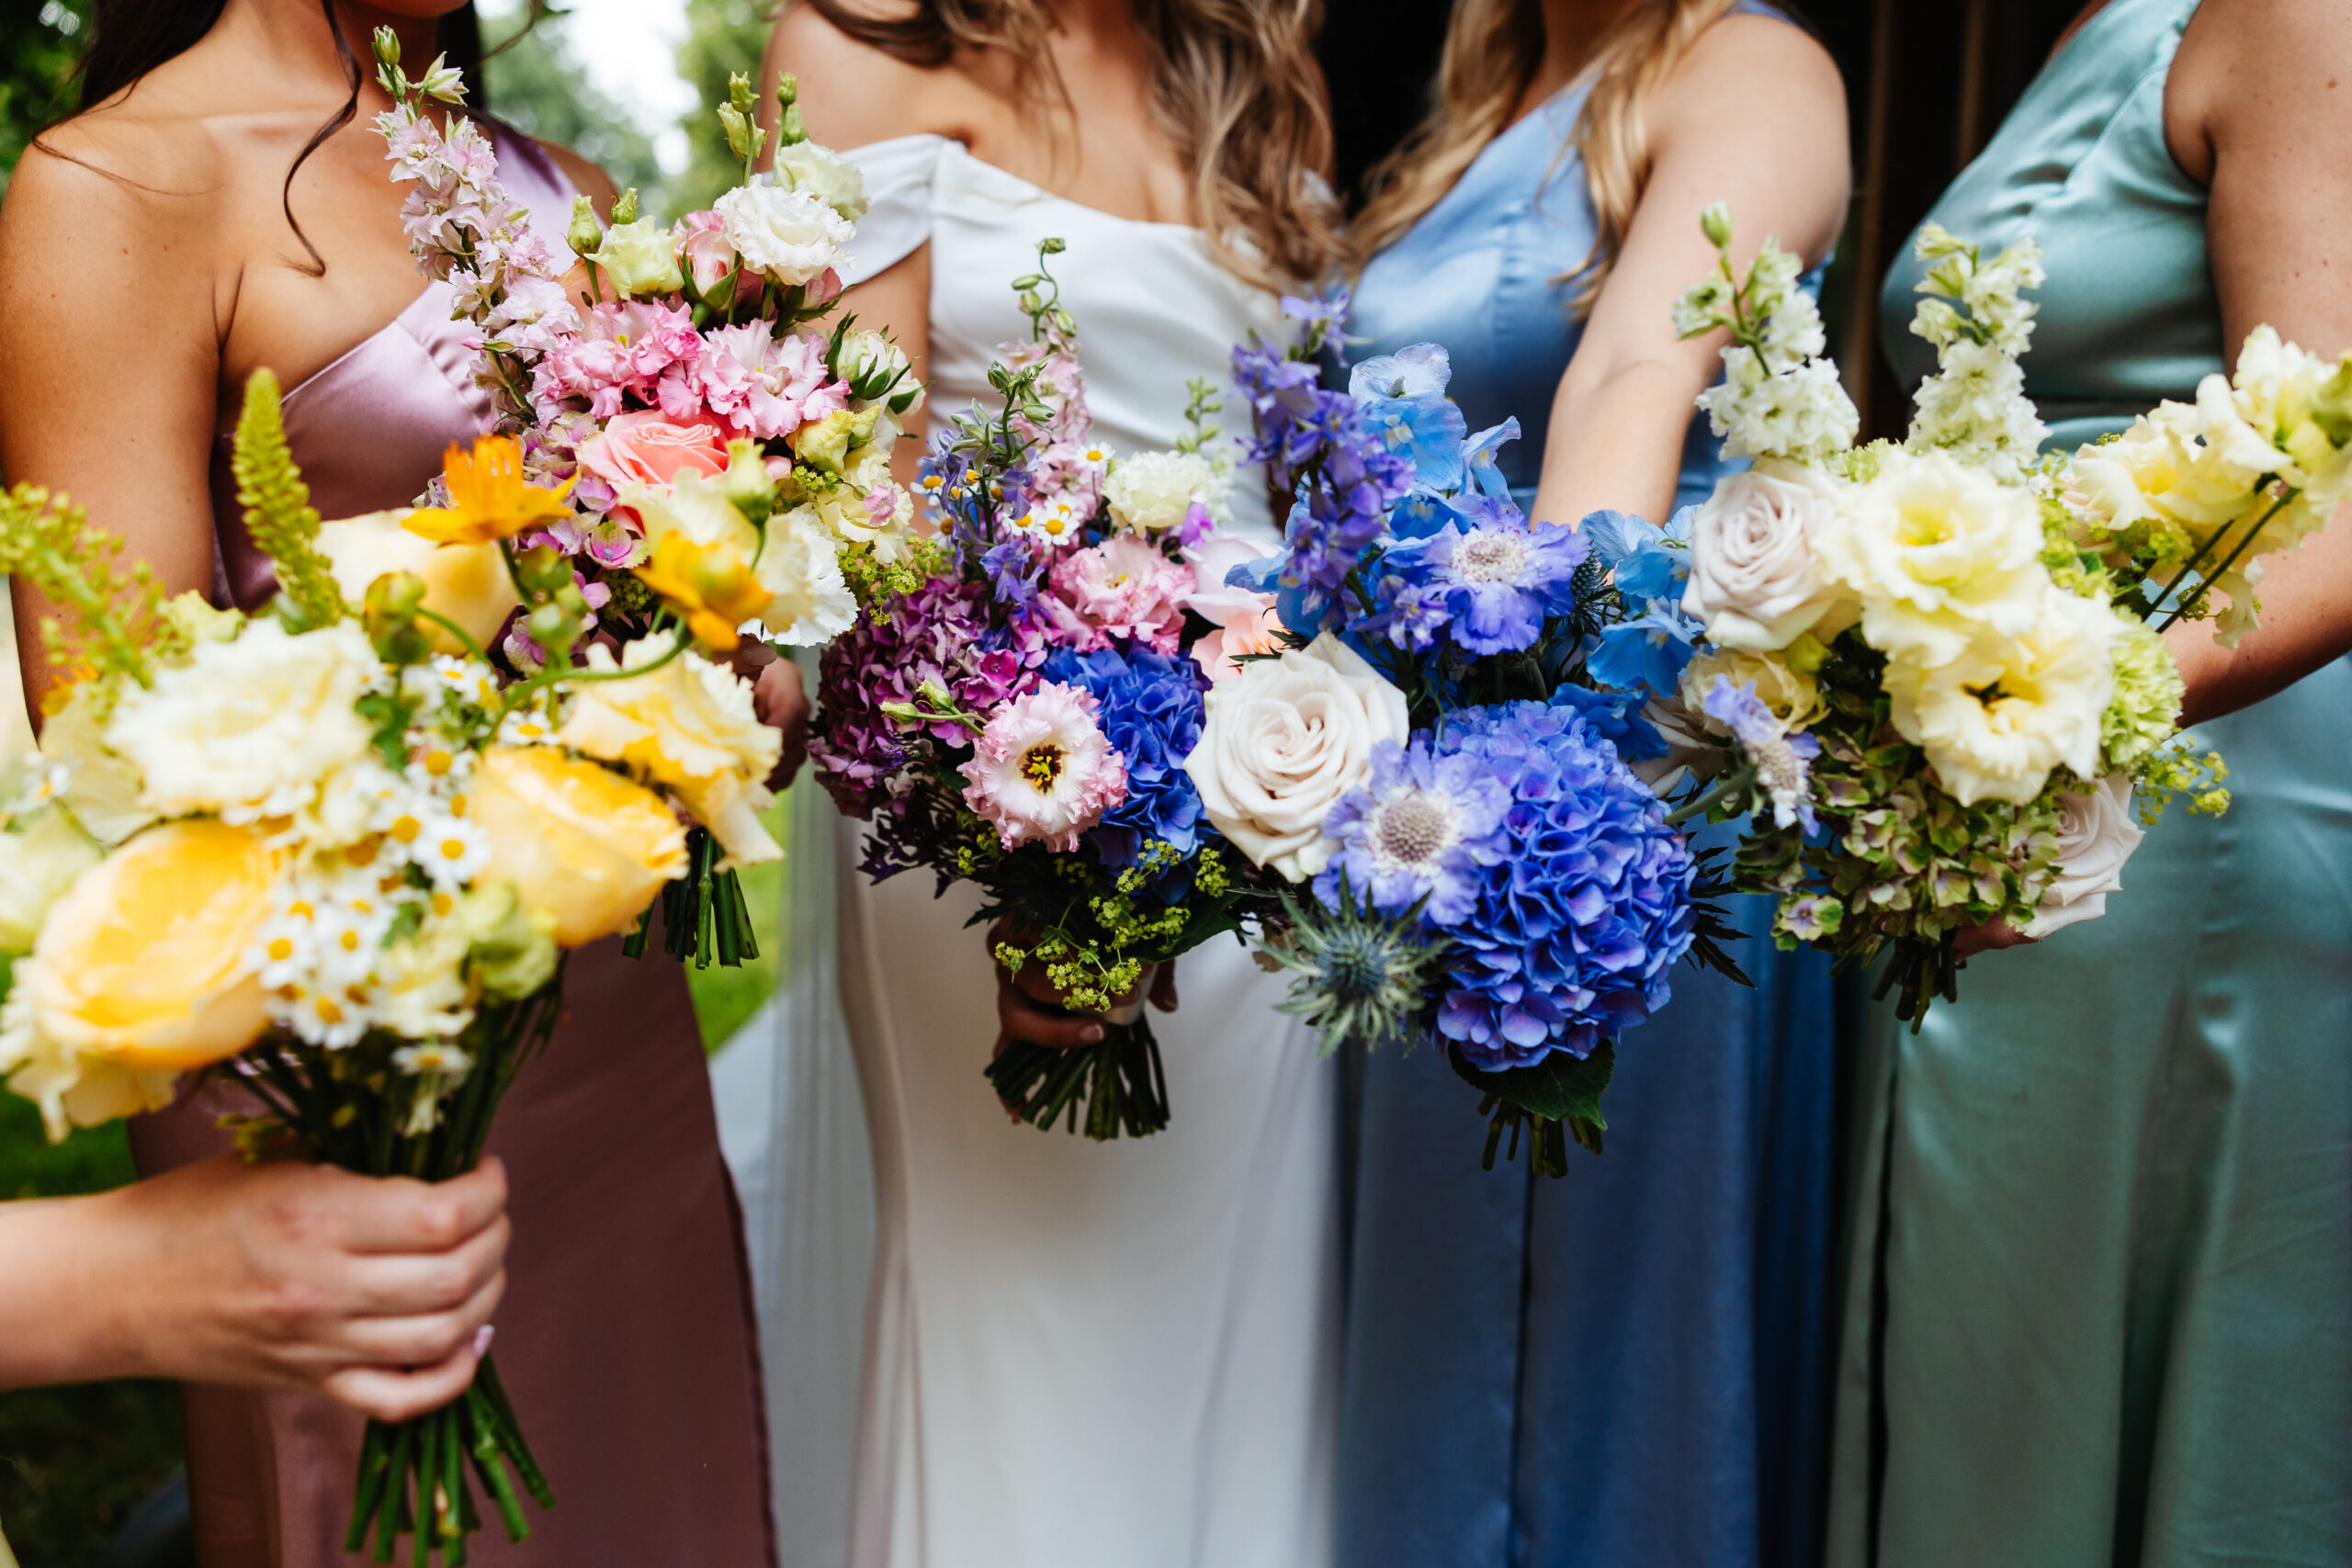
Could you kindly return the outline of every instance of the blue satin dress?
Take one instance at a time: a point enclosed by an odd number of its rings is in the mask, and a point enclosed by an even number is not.
[[[1755,989],[1685,967],[1663,1014],[1620,1042],[1603,1156],[1571,1150],[1566,1179],[1532,1179],[1525,1160],[1483,1171],[1477,1097],[1432,1050],[1366,1057],[1356,1132],[1340,1487],[1340,1568],[1740,1568],[1811,1562],[1818,1536],[1833,1172],[1833,995],[1825,963],[1751,937],[1735,950]],[[1585,259],[1595,230],[1580,164],[1566,145],[1583,95],[1573,86],[1496,139],[1445,197],[1366,269],[1356,294],[1351,356],[1435,340],[1451,351],[1453,395],[1475,431],[1515,414],[1530,437],[1503,449],[1502,467],[1515,487],[1535,483],[1553,399],[1582,331],[1559,276]],[[1687,442],[1679,502],[1702,501],[1725,467],[1701,417]],[[1734,911],[1741,930],[1764,931],[1770,911],[1759,900]]]

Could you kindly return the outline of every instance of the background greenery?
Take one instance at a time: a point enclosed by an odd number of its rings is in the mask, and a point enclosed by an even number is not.
[[[180,1464],[177,1389],[167,1382],[119,1382],[0,1394],[0,1523],[26,1568],[90,1568],[136,1506]],[[709,204],[731,181],[730,162],[713,118],[698,111],[683,125],[690,161],[675,178],[665,176],[655,158],[653,130],[589,81],[556,14],[486,62],[483,86],[493,113],[532,134],[571,146],[608,170],[618,186],[639,186],[650,210],[673,215]],[[29,141],[75,105],[74,69],[89,34],[88,0],[0,0],[0,195]],[[0,1201],[106,1190],[133,1179],[127,1139],[120,1125],[77,1134],[62,1145],[49,1145],[31,1105],[0,1091]],[[776,985],[781,868],[771,864],[745,874],[762,958],[738,970],[689,971],[706,1047],[715,1050],[754,1013]],[[729,71],[756,72],[773,7],[757,0],[686,0],[688,28],[675,62],[707,104],[723,97]],[[489,6],[484,40],[492,48],[514,32],[521,4]],[[13,690],[13,670],[0,648],[0,671]],[[587,4],[637,4],[639,0],[582,0]],[[769,819],[781,838],[782,807]]]

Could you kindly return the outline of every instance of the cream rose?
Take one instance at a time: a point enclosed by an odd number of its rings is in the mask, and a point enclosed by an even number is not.
[[[1959,657],[1981,628],[2011,635],[2030,626],[2044,602],[2050,581],[2039,559],[2044,541],[2039,507],[2030,493],[2007,486],[1940,451],[1917,454],[1891,450],[1875,479],[1847,491],[1837,523],[1823,529],[1815,544],[1829,576],[1860,596],[1862,634],[1872,649],[1933,664]]]
[[[25,953],[33,948],[50,908],[81,874],[99,861],[103,852],[62,807],[52,807],[39,813],[18,831],[0,832],[0,953]]]
[[[607,767],[545,747],[495,747],[485,753],[472,779],[468,810],[490,837],[491,855],[475,886],[510,882],[530,909],[553,917],[556,941],[569,948],[630,929],[663,885],[684,873],[687,865],[684,829],[661,796]]]
[[[854,231],[852,223],[821,197],[807,190],[779,188],[770,175],[760,174],[748,185],[729,191],[714,205],[723,222],[723,233],[748,267],[787,288],[808,284],[847,260],[843,249]]]
[[[351,621],[289,637],[273,618],[253,621],[235,641],[198,643],[186,663],[158,671],[150,688],[127,690],[106,728],[106,746],[141,770],[143,806],[166,817],[212,811],[234,818],[290,811],[307,801],[322,776],[365,753],[371,731],[354,705],[380,667],[363,630]]]
[[[2145,835],[2132,818],[2131,781],[2126,774],[2110,774],[2087,793],[2065,792],[2059,796],[2059,869],[2032,919],[2021,928],[2022,934],[2038,940],[2074,923],[2103,917],[2108,894],[2121,891],[2121,869]]]
[[[510,573],[496,544],[436,544],[402,527],[408,510],[402,509],[323,523],[317,538],[343,596],[354,605],[363,603],[369,583],[388,573],[407,571],[425,584],[424,608],[455,623],[479,646],[487,646],[520,601]],[[466,650],[461,642],[437,623],[419,617],[418,627],[439,651],[455,656]]]
[[[674,644],[667,634],[630,643],[617,664],[602,646],[590,649],[587,666],[595,673],[642,668],[646,673],[632,678],[584,682],[574,689],[570,711],[558,730],[560,742],[584,754],[626,765],[671,788],[725,850],[729,865],[750,865],[782,858],[759,817],[775,800],[765,783],[781,757],[782,735],[758,719],[749,682],[690,651],[661,663]]]
[[[1685,612],[1702,620],[1710,640],[1729,648],[1758,651],[1781,649],[1801,634],[1815,629],[1849,596],[1824,570],[1816,556],[1818,537],[1836,522],[1836,503],[1829,481],[1810,468],[1769,462],[1724,479],[1693,515],[1690,575],[1681,604]]]
[[[1410,733],[1405,696],[1353,651],[1327,632],[1307,649],[1245,666],[1237,679],[1215,684],[1205,697],[1205,719],[1199,741],[1184,763],[1211,820],[1253,863],[1270,867],[1292,881],[1303,881],[1323,869],[1333,850],[1322,825],[1340,797],[1368,775],[1373,747],[1385,740],[1405,743]]]
[[[1778,653],[1756,653],[1735,650],[1712,650],[1695,656],[1685,667],[1679,682],[1679,696],[1688,712],[1711,734],[1729,736],[1730,728],[1704,714],[1703,703],[1718,677],[1728,678],[1734,685],[1753,684],[1757,695],[1785,729],[1806,727],[1825,711],[1815,679],[1793,668]]]
[[[1162,533],[1182,525],[1193,504],[1210,505],[1218,491],[1218,476],[1213,463],[1196,454],[1169,451],[1143,453],[1118,460],[1102,484],[1102,494],[1115,520],[1124,526],[1148,533]]]

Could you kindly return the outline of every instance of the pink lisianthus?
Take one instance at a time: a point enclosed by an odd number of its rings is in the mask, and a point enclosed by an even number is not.
[[[1126,797],[1125,763],[1104,736],[1095,717],[1097,700],[1085,690],[1048,682],[1011,701],[991,718],[977,740],[973,758],[960,768],[968,783],[963,796],[968,808],[996,825],[1001,842],[1008,850],[1034,840],[1063,853],[1076,850],[1080,836]]]
[[[841,295],[843,286],[836,269],[829,266],[819,276],[804,286],[802,309],[810,309],[829,303]]]
[[[692,469],[707,477],[723,473],[729,461],[725,433],[708,419],[683,423],[662,412],[640,411],[620,413],[577,450],[580,463],[617,489],[628,484],[669,485],[682,470]]]
[[[662,373],[679,360],[693,360],[701,351],[701,341],[686,310],[656,303],[634,301],[597,304],[588,314],[579,337],[555,343],[536,370],[535,397],[543,402],[568,397],[586,397],[596,418],[610,419],[622,412],[624,392],[634,391],[650,398]]]
[[[1279,638],[1283,627],[1272,607],[1239,612],[1197,641],[1191,652],[1213,683],[1238,679],[1244,668],[1238,660],[1243,655],[1281,654],[1289,645]]]
[[[1101,545],[1062,555],[1049,569],[1047,608],[1063,640],[1081,652],[1101,649],[1114,637],[1134,639],[1166,654],[1179,648],[1184,602],[1197,585],[1192,567],[1168,558],[1153,543],[1122,533]]]
[[[692,276],[697,293],[707,294],[737,267],[737,253],[723,236],[723,219],[716,211],[707,210],[687,214],[676,227],[675,236],[681,265]]]

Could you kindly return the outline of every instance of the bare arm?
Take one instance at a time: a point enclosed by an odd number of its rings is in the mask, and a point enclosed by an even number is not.
[[[2166,91],[2166,132],[2177,159],[2211,189],[2207,232],[2227,353],[2233,357],[2252,328],[2266,322],[2311,353],[2332,357],[2352,347],[2352,186],[2342,175],[2352,161],[2352,0],[2206,0],[2187,28]],[[2213,718],[2260,701],[2352,650],[2352,513],[2340,507],[2329,527],[2293,553],[2269,558],[2261,595],[2261,625],[2232,652],[2214,646],[2210,623],[2177,626],[2167,637],[2189,685],[2185,724]]]
[[[1651,115],[1655,132],[1652,173],[1636,214],[1555,400],[1533,518],[1570,525],[1595,509],[1615,508],[1663,522],[1670,507],[1694,399],[1720,374],[1722,336],[1676,343],[1669,316],[1676,297],[1714,266],[1715,255],[1699,231],[1699,213],[1713,201],[1732,202],[1742,254],[1752,254],[1768,233],[1813,262],[1827,253],[1843,220],[1849,184],[1844,89],[1828,54],[1799,29],[1770,18],[1735,15],[1711,28],[1662,90]]]

